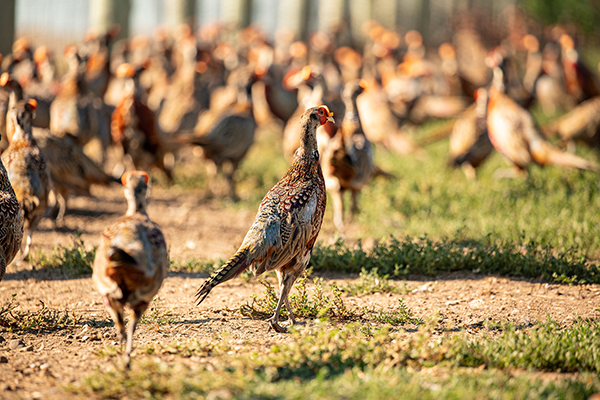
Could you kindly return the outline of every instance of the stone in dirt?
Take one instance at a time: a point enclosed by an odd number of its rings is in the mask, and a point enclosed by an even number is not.
[[[14,350],[25,346],[24,342],[18,339],[13,339],[15,340],[10,341],[8,347],[10,348],[8,349]]]

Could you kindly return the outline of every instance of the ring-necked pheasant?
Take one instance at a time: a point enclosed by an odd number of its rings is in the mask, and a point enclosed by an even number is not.
[[[93,271],[93,279],[117,328],[119,340],[127,339],[125,357],[128,366],[133,344],[133,335],[138,321],[158,291],[167,273],[168,265],[168,257],[165,239],[158,225],[149,219],[146,209],[149,175],[142,171],[132,171],[123,175],[122,179],[128,204],[127,214],[103,232],[94,262]],[[131,319],[126,333],[124,322],[125,305],[131,309]]]
[[[280,333],[287,330],[278,324],[281,307],[285,304],[292,324],[295,324],[288,298],[289,292],[296,280],[305,269],[310,259],[312,249],[319,234],[326,205],[326,195],[324,178],[321,169],[317,147],[316,129],[328,121],[333,122],[333,115],[325,105],[306,110],[301,119],[302,139],[291,166],[287,172],[262,200],[255,220],[235,255],[217,272],[205,282],[196,294],[197,305],[201,303],[215,286],[237,276],[253,264],[258,263],[254,271],[256,276],[268,271],[276,270],[279,281],[280,297],[273,316],[269,320],[271,327]]]
[[[358,196],[363,187],[367,185],[374,176],[376,171],[371,146],[363,131],[356,104],[357,97],[363,92],[366,84],[362,81],[357,81],[347,83],[342,93],[346,112],[340,129],[328,143],[323,153],[323,166],[327,189],[332,197],[334,213],[334,224],[338,230],[344,230],[343,217],[343,195],[346,190],[350,190],[352,194],[352,202],[351,211],[353,216],[358,210]]]
[[[12,261],[20,249],[22,240],[24,222],[22,210],[13,188],[8,177],[8,173],[2,162],[0,162],[0,282],[3,278],[7,267]]]
[[[599,167],[595,163],[569,153],[565,153],[551,144],[547,140],[539,131],[531,114],[506,95],[503,70],[503,57],[499,50],[492,50],[486,61],[493,70],[493,81],[490,89],[487,113],[487,123],[489,138],[494,147],[507,159],[511,162],[519,173],[526,172],[530,163],[534,162],[541,166],[552,165],[597,171]]]
[[[33,232],[44,215],[48,204],[48,195],[51,189],[51,179],[48,165],[32,134],[32,124],[33,114],[37,105],[34,99],[27,102],[19,101],[9,112],[9,117],[12,121],[14,132],[7,133],[11,140],[9,146],[2,155],[2,160],[7,170],[9,178],[22,209],[25,221],[24,227],[27,236],[26,241],[22,249],[22,255],[24,259],[28,256]]]

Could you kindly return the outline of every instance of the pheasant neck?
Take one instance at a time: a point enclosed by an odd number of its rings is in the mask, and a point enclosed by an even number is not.
[[[147,214],[146,209],[146,199],[136,198],[132,201],[129,198],[128,205],[128,209],[126,213],[126,216],[132,216],[136,214],[148,215]]]
[[[318,146],[316,136],[316,127],[312,125],[310,119],[306,124],[302,126],[301,143],[296,153],[296,158],[307,158],[314,157],[318,160],[319,157],[318,152]]]
[[[493,75],[492,88],[496,89],[499,92],[504,93],[505,91],[504,76],[503,70],[499,67],[495,67],[493,70]]]

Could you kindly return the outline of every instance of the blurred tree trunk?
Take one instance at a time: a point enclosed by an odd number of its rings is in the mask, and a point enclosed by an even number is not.
[[[361,46],[365,44],[366,38],[366,34],[363,30],[363,24],[372,18],[372,0],[350,0],[349,6],[350,12],[350,26],[352,34],[352,38],[355,45]]]
[[[196,19],[195,20],[196,8],[196,0],[164,0],[163,7],[165,14],[166,23],[170,28],[174,28],[184,24],[186,24],[192,28],[192,30],[195,29]]]
[[[308,4],[308,0],[281,0],[279,4],[278,21],[278,29],[290,29],[295,35],[296,39],[304,39],[307,35],[307,24]]]
[[[251,23],[251,16],[252,4],[251,0],[223,0],[221,3],[221,18],[223,22],[230,24],[239,28],[245,28]]]
[[[15,31],[15,0],[0,0],[0,6],[2,11],[0,13],[0,53],[4,55],[8,54],[12,52],[12,45],[14,41]]]
[[[389,29],[393,30],[396,28],[397,20],[396,21],[398,1],[394,0],[374,0],[373,5],[373,18],[379,22],[383,26]]]
[[[129,37],[130,27],[130,22],[131,0],[90,0],[90,22],[92,30],[98,34],[103,34],[107,32],[112,25],[117,24],[121,27],[116,39],[126,38]]]
[[[320,0],[318,8],[319,8],[319,18],[318,29],[324,31],[332,30],[336,30],[340,23],[343,19],[344,15],[344,0]]]
[[[419,18],[423,4],[423,0],[404,0],[398,4],[398,8],[397,13],[398,18],[397,21],[401,28],[405,31],[412,30],[416,30],[421,31],[421,19]]]

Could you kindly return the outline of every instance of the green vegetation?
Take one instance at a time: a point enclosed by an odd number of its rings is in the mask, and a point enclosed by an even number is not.
[[[174,398],[189,398],[224,395],[239,398],[283,398],[287,399],[312,398],[384,398],[394,393],[394,398],[456,398],[479,399],[516,398],[585,398],[600,389],[600,381],[597,374],[600,370],[600,327],[596,321],[578,320],[572,327],[561,327],[550,320],[528,331],[505,325],[499,335],[472,340],[462,335],[448,336],[433,324],[424,325],[417,333],[393,332],[385,327],[368,336],[363,334],[359,324],[351,324],[339,329],[328,329],[323,323],[301,330],[292,330],[291,343],[271,346],[267,351],[257,352],[251,344],[233,347],[226,339],[212,343],[194,341],[166,345],[152,344],[140,352],[149,354],[136,357],[131,371],[116,369],[108,372],[98,371],[80,384],[69,386],[72,392],[109,398],[129,397]],[[533,371],[561,372],[579,370],[581,375],[555,381],[534,378]],[[152,355],[169,354],[175,356],[174,362],[167,362]],[[513,375],[510,371],[516,368],[524,368],[531,372]],[[113,357],[112,352],[106,350],[101,357]],[[191,356],[195,362],[187,362]]]
[[[16,294],[13,294],[7,304],[0,307],[0,331],[3,330],[13,332],[27,331],[42,332],[74,328],[79,322],[82,316],[78,316],[67,310],[56,310],[47,308],[44,302],[40,300],[40,309],[36,311],[25,311],[19,310],[19,304],[16,300]]]
[[[157,305],[157,299],[155,298],[152,303],[146,311],[142,316],[139,321],[140,324],[151,324],[159,326],[176,323],[180,319],[173,315],[173,310],[161,310]]]
[[[543,246],[530,242],[522,245],[510,242],[495,244],[489,241],[482,243],[448,239],[436,242],[426,237],[417,240],[407,237],[403,242],[393,238],[377,243],[370,251],[364,250],[360,242],[353,247],[338,241],[332,246],[317,245],[311,260],[311,265],[314,271],[334,271],[350,273],[358,273],[362,271],[378,271],[390,277],[401,278],[409,274],[415,274],[433,276],[442,272],[461,271],[472,271],[512,276],[517,276],[558,281],[564,283],[600,283],[600,269],[597,263],[588,263],[584,256],[573,250],[566,252],[556,252],[549,246]]]
[[[96,246],[91,250],[86,250],[81,234],[75,234],[73,238],[73,242],[71,246],[66,247],[61,245],[53,247],[52,251],[48,255],[44,251],[40,251],[30,256],[30,262],[34,268],[42,269],[46,268],[59,269],[68,277],[74,277],[91,274],[96,251]]]
[[[388,274],[382,275],[379,274],[377,269],[369,270],[363,268],[360,273],[359,280],[357,283],[351,283],[347,284],[343,287],[343,291],[351,295],[358,295],[380,293],[407,293],[409,290],[405,282],[403,288],[400,288],[391,282]]]

